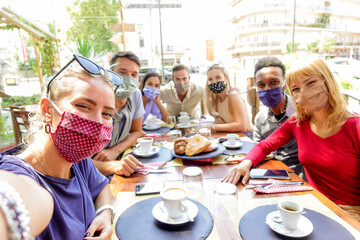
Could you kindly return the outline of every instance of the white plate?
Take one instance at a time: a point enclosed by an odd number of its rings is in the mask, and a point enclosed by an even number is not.
[[[154,155],[160,151],[160,148],[158,147],[152,147],[151,151],[150,152],[145,154],[146,153],[142,153],[139,149],[136,149],[132,152],[136,155],[140,157],[149,157]]]
[[[163,223],[173,225],[177,225],[189,222],[189,219],[190,218],[194,219],[197,216],[198,212],[198,208],[195,203],[192,202],[187,200],[186,203],[188,207],[188,211],[189,218],[185,212],[181,217],[177,218],[170,218],[167,213],[164,205],[162,201],[158,202],[153,208],[152,213],[154,217],[154,218]]]
[[[242,142],[238,141],[237,141],[235,145],[230,145],[229,141],[226,141],[222,143],[226,148],[233,149],[240,148],[243,144]]]
[[[161,126],[160,125],[152,126],[148,126],[146,125],[142,128],[145,130],[150,130],[148,131],[157,130],[161,128]]]
[[[309,219],[308,219],[302,215],[301,216],[298,223],[298,227],[294,230],[290,230],[284,227],[281,222],[277,222],[273,221],[274,217],[281,220],[279,211],[275,211],[270,213],[269,213],[266,218],[266,222],[272,230],[280,234],[288,237],[299,238],[305,237],[312,233],[313,229],[313,225]]]

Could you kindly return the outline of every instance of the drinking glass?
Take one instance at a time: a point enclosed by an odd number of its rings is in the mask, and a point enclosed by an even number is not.
[[[211,139],[211,129],[207,128],[201,128],[199,131],[199,135],[203,136],[209,139]]]
[[[168,116],[166,120],[166,124],[170,125],[169,126],[169,127],[174,128],[174,127],[176,123],[176,117],[174,116]]]
[[[200,167],[188,167],[183,169],[182,174],[183,172],[183,187],[184,187],[188,190],[189,194],[189,198],[200,201],[204,197],[203,178],[203,173]]]
[[[176,140],[177,139],[182,136],[182,134],[180,130],[171,130],[169,133],[169,140],[167,141],[171,142],[175,142]]]
[[[231,222],[237,218],[239,214],[238,207],[238,201],[237,190],[236,185],[229,183],[217,183],[214,188],[213,205],[213,216],[218,220],[225,222]]]

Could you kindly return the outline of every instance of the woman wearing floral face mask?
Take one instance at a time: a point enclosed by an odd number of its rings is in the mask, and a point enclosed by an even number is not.
[[[218,65],[212,65],[207,72],[207,80],[205,90],[206,95],[205,99],[207,108],[209,114],[215,117],[215,124],[208,127],[213,131],[226,132],[224,131],[233,132],[253,132],[253,126],[247,113],[245,101],[244,100],[239,92],[232,90],[227,72],[224,68]],[[198,128],[204,128],[206,126]]]
[[[89,60],[75,54],[73,59],[51,80],[48,86],[47,96],[40,101],[40,110],[31,121],[30,132],[25,144],[20,145],[10,151],[0,154],[0,169],[10,171],[19,175],[30,184],[38,184],[46,189],[51,194],[54,207],[53,215],[49,224],[35,239],[81,239],[91,237],[91,239],[110,239],[112,232],[112,225],[113,210],[111,206],[111,195],[107,179],[97,171],[90,157],[104,147],[111,140],[112,126],[112,117],[115,112],[115,97],[110,79],[117,85],[121,83],[121,77],[97,65]],[[37,201],[37,195],[33,195],[33,201]]]
[[[262,141],[247,154],[244,161],[230,171],[222,181],[237,183],[242,176],[242,183],[245,184],[249,178],[249,170],[263,160],[267,154],[277,149],[295,137],[298,145],[298,156],[305,169],[307,179],[310,184],[360,221],[360,140],[360,116],[347,111],[347,105],[341,93],[334,77],[327,65],[321,58],[303,62],[298,66],[291,69],[286,79],[296,108],[296,116],[290,118],[277,130],[267,138]]]
[[[144,122],[147,118],[149,114],[155,115],[158,119],[160,119],[165,122],[166,122],[167,116],[170,116],[169,112],[166,109],[163,105],[160,100],[160,93],[161,77],[158,73],[154,72],[149,72],[144,75],[144,76],[139,87],[139,88],[142,93],[142,98],[144,106],[145,112],[144,117],[143,115],[143,120]]]

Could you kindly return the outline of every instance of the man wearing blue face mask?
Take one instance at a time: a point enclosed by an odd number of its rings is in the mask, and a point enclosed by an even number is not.
[[[285,122],[289,117],[295,113],[295,109],[289,95],[284,93],[285,75],[285,66],[280,60],[274,57],[264,57],[257,62],[254,73],[255,83],[257,88],[259,99],[266,107],[261,109],[255,117],[254,141],[259,142],[269,136]],[[275,158],[281,161],[294,170],[296,174],[303,178],[305,177],[302,165],[301,164],[298,159],[298,152],[296,139],[294,138],[288,143],[274,152]]]
[[[112,138],[109,144],[101,151],[93,157],[94,163],[100,172],[106,176],[114,174],[129,176],[134,172],[137,166],[142,166],[141,162],[131,155],[126,156],[125,158],[121,159],[123,152],[130,147],[136,144],[138,138],[142,137],[142,117],[144,114],[144,109],[142,101],[142,95],[138,87],[139,72],[141,63],[139,58],[133,52],[117,52],[112,58],[110,62],[111,70],[120,75],[123,79],[123,84],[116,89],[115,90],[115,102],[116,112],[113,118],[113,127]]]

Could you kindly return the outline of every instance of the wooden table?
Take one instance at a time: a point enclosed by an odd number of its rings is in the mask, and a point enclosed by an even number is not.
[[[214,165],[208,163],[189,161],[183,160],[183,167],[170,167],[171,174],[152,174],[146,175],[134,174],[130,177],[126,177],[115,175],[112,179],[110,185],[113,197],[115,198],[119,192],[135,191],[135,185],[139,183],[148,183],[178,181],[182,181],[182,171],[185,167],[192,166],[199,166],[203,171],[204,183],[220,182],[221,180],[233,166],[233,164],[223,165],[225,164]],[[322,203],[356,230],[360,232],[360,223],[355,219],[318,191],[314,189],[312,191],[275,194],[257,194],[244,188],[242,184],[238,182],[237,186],[239,193],[239,197],[243,200],[248,200],[262,198],[294,196],[296,195],[311,194],[317,198]],[[257,166],[257,168],[274,169],[284,169],[288,170],[292,181],[301,181],[302,179],[293,172],[293,171],[280,161],[272,160],[264,161]],[[239,235],[237,229],[228,229],[228,226],[223,226],[215,221],[215,226],[218,232],[230,234],[229,238],[238,239]],[[212,135],[216,137],[222,136],[226,134],[217,133]],[[305,186],[311,186],[307,183],[304,183]]]

